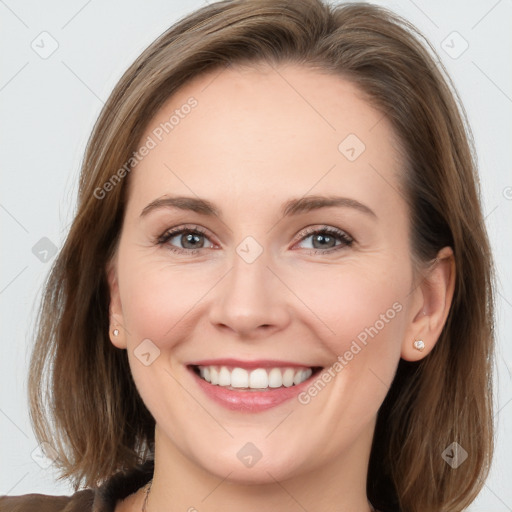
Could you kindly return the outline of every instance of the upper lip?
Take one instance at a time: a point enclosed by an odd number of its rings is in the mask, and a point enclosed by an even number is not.
[[[274,360],[264,359],[247,361],[230,358],[223,358],[221,359],[212,359],[195,361],[188,363],[188,366],[226,366],[242,368],[264,368],[287,367],[314,368],[319,365],[304,364],[295,362],[279,360]]]

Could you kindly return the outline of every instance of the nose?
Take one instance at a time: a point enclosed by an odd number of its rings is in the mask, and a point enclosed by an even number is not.
[[[264,252],[255,262],[248,263],[235,254],[232,268],[228,273],[216,286],[210,310],[210,321],[218,329],[236,334],[241,337],[253,339],[267,336],[285,328],[290,323],[290,309],[287,299],[286,289],[272,271],[268,267]]]

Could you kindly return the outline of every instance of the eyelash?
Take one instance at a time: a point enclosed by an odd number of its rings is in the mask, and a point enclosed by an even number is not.
[[[163,245],[167,244],[169,249],[175,253],[184,254],[195,254],[202,248],[196,249],[184,249],[173,246],[167,243],[168,241],[176,236],[187,233],[190,234],[196,234],[207,237],[205,230],[198,226],[190,227],[184,226],[169,230],[164,233],[158,237],[157,242],[158,245]]]
[[[345,232],[337,228],[326,226],[320,228],[308,227],[299,233],[299,239],[297,243],[302,242],[311,236],[317,234],[321,234],[336,237],[341,243],[331,248],[325,249],[309,249],[309,254],[316,254],[320,253],[324,254],[334,252],[347,247],[351,247],[355,240]],[[197,234],[208,238],[205,230],[198,226],[189,227],[183,226],[166,231],[155,240],[157,245],[167,245],[170,250],[176,253],[193,255],[198,253],[203,248],[193,249],[183,249],[166,243],[173,238],[182,234]]]
[[[308,227],[299,233],[299,242],[301,242],[313,235],[321,234],[324,235],[332,236],[338,239],[341,243],[331,248],[325,249],[309,249],[309,254],[314,254],[323,253],[321,254],[331,253],[353,245],[354,239],[345,232],[337,228],[329,226],[323,226],[322,228],[314,227]]]

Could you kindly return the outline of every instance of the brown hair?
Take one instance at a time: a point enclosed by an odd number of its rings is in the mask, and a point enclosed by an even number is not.
[[[131,376],[126,351],[117,350],[109,341],[109,293],[105,268],[115,249],[123,221],[129,175],[100,200],[97,192],[132,156],[148,123],[166,100],[186,82],[203,72],[233,64],[294,62],[338,75],[354,83],[390,121],[406,153],[404,191],[411,211],[411,246],[414,259],[428,264],[445,245],[453,247],[457,271],[454,297],[446,325],[433,351],[419,363],[400,361],[395,380],[379,412],[368,474],[368,497],[376,507],[384,509],[398,505],[406,512],[462,510],[476,497],[488,473],[493,447],[492,402],[493,312],[493,276],[491,254],[481,211],[472,136],[455,90],[442,65],[434,60],[435,52],[418,31],[405,20],[382,8],[363,3],[329,6],[318,0],[246,0],[212,3],[178,22],[148,47],[122,77],[104,107],[89,140],[80,179],[77,213],[67,238],[48,279],[39,318],[37,341],[31,359],[29,389],[32,422],[39,441],[47,441],[57,450],[62,478],[72,479],[76,490],[82,483],[94,487],[120,469],[126,469],[152,457],[155,422],[139,396]],[[458,469],[452,469],[440,456],[445,448],[456,440],[470,455]]]

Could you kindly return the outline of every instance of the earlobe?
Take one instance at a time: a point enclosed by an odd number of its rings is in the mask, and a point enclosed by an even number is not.
[[[110,323],[109,330],[109,336],[112,343],[115,347],[122,349],[126,349],[126,337],[124,327],[121,302],[118,281],[116,265],[112,259],[107,265],[106,272],[110,295],[109,314]]]
[[[455,263],[453,251],[450,247],[444,247],[438,254],[433,264],[426,272],[416,290],[417,300],[412,313],[412,320],[402,345],[401,358],[408,361],[417,361],[422,359],[430,353],[439,339],[449,313],[453,297],[455,282]]]

